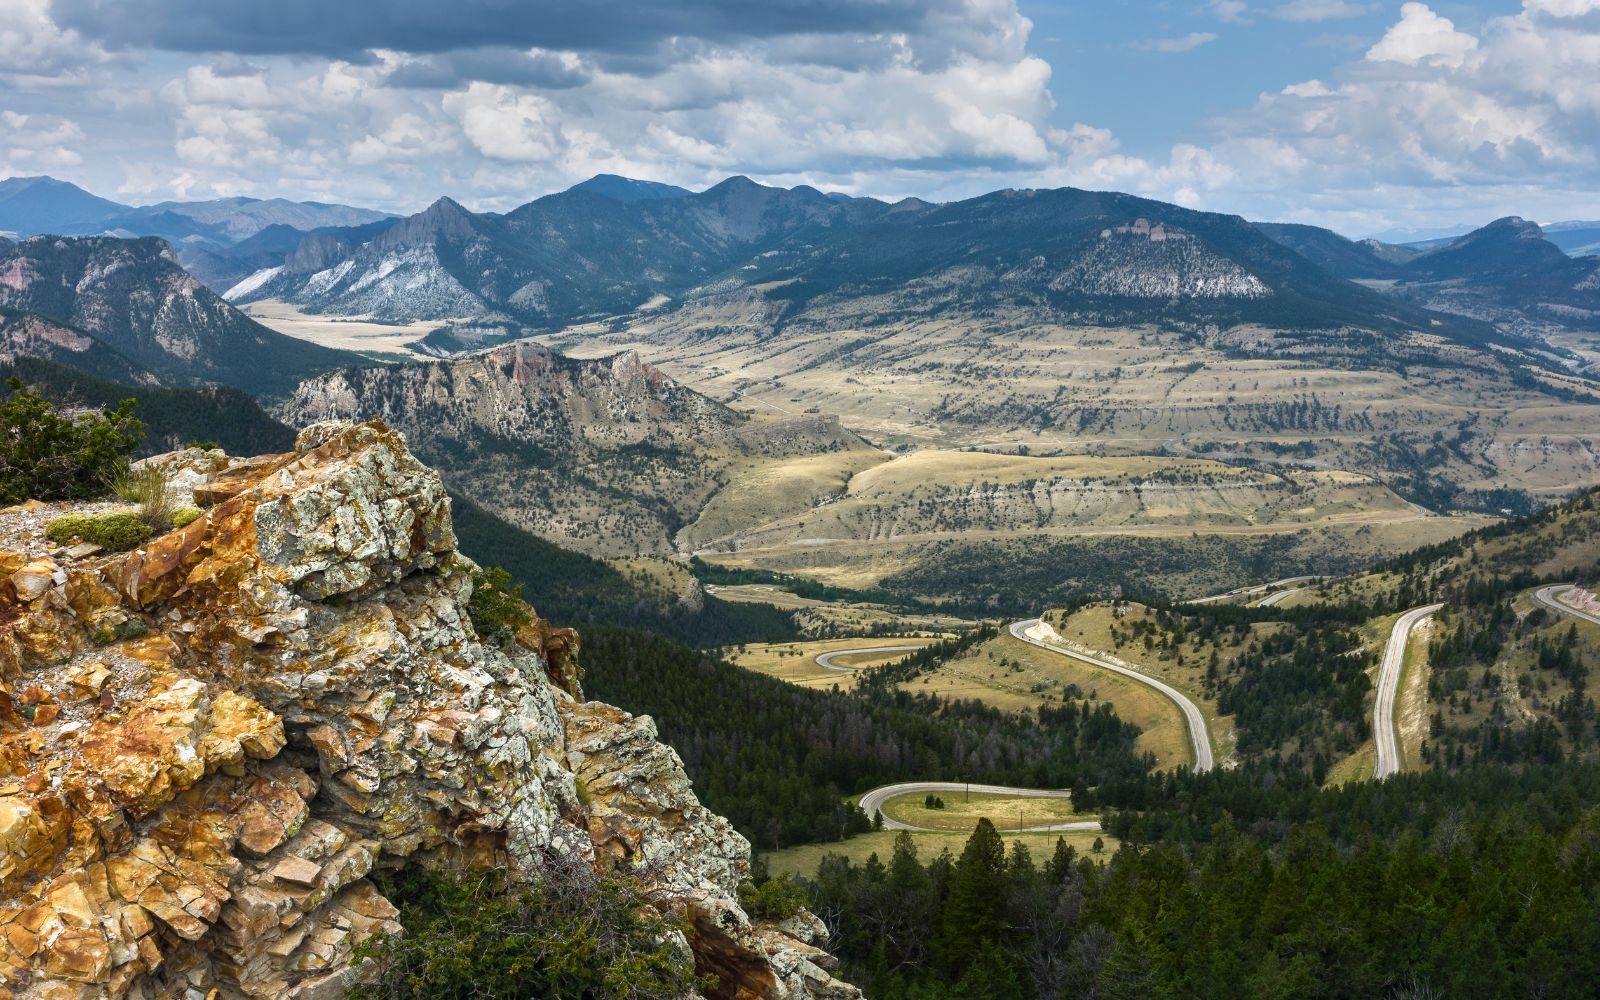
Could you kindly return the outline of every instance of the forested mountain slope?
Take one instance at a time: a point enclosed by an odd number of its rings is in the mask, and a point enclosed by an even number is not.
[[[88,333],[132,361],[177,384],[221,382],[266,395],[285,393],[303,377],[353,361],[353,356],[278,334],[243,315],[183,271],[169,245],[158,239],[75,238],[37,237],[0,249],[0,309],[34,313]]]

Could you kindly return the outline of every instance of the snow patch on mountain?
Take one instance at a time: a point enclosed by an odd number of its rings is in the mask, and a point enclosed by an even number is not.
[[[317,295],[325,292],[334,286],[346,276],[354,266],[354,260],[348,259],[335,266],[316,272],[305,283],[303,293],[309,295]]]
[[[281,266],[266,268],[255,272],[237,283],[224,292],[222,297],[228,302],[235,302],[249,295],[268,283],[285,269]]]

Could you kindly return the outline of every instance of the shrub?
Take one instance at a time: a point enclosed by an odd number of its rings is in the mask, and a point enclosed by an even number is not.
[[[46,526],[46,537],[57,544],[68,545],[77,540],[93,543],[111,552],[128,551],[152,537],[151,529],[138,514],[130,512],[109,512],[98,514],[68,514],[50,521]]]
[[[134,414],[134,401],[127,399],[114,409],[69,418],[42,397],[24,388],[15,377],[6,383],[12,395],[0,404],[0,503],[12,503],[31,498],[44,500],[85,499],[100,495],[109,481],[127,468],[127,457],[143,437],[143,427]]]
[[[199,518],[203,512],[196,507],[180,507],[172,512],[171,523],[174,528],[183,528]]]
[[[520,584],[514,584],[508,572],[500,567],[487,567],[474,574],[474,589],[468,604],[469,617],[476,632],[483,641],[505,646],[520,626],[529,622],[532,618],[521,598],[522,588]]]
[[[472,998],[604,997],[652,1000],[682,997],[710,986],[695,976],[692,960],[672,943],[682,924],[650,908],[645,878],[596,873],[582,857],[546,852],[539,883],[507,890],[499,873],[438,873],[417,867],[374,875],[382,891],[399,906],[404,935],[365,942],[357,950],[357,957],[377,959],[377,976],[348,995],[356,1000],[461,1000]]]
[[[741,905],[750,916],[776,920],[784,920],[794,916],[807,905],[808,899],[805,889],[794,881],[788,873],[774,879],[770,879],[759,884],[748,882],[742,883],[738,890]]]
[[[91,635],[92,640],[98,645],[108,645],[114,642],[135,638],[146,634],[149,630],[148,624],[141,619],[133,618],[122,622],[114,626],[102,625],[96,628]]]
[[[173,513],[175,507],[167,490],[167,476],[159,469],[149,464],[135,470],[125,470],[112,480],[112,493],[125,502],[136,504],[140,507],[140,516],[155,534],[164,533],[174,526]]]

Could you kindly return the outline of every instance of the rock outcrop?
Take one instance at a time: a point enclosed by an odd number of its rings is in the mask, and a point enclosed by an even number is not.
[[[173,481],[211,505],[200,519],[126,554],[75,559],[64,549],[0,553],[0,998],[335,998],[360,974],[351,952],[371,935],[398,932],[397,911],[366,877],[376,865],[410,862],[502,868],[518,879],[534,879],[551,851],[607,866],[646,866],[659,881],[652,896],[684,917],[699,968],[720,978],[715,997],[850,998],[860,994],[830,977],[815,921],[753,922],[737,903],[737,885],[749,875],[749,843],[697,802],[676,753],[659,743],[651,721],[581,699],[573,633],[534,619],[505,648],[479,641],[467,612],[474,566],[456,552],[447,495],[437,476],[411,456],[401,435],[376,423],[315,425],[302,433],[294,453],[239,461],[197,451],[167,458]]]
[[[871,448],[832,418],[805,416],[753,421],[675,381],[630,351],[605,359],[571,359],[529,340],[446,360],[349,369],[306,380],[277,412],[292,427],[327,420],[382,419],[408,436],[416,453],[445,476],[455,490],[513,524],[568,548],[603,557],[661,556],[677,551],[671,536],[678,527],[692,520],[735,474],[769,461]]]

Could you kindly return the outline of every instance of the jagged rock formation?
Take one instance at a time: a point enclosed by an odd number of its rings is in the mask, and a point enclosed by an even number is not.
[[[676,382],[629,351],[607,359],[582,360],[559,356],[540,344],[524,341],[449,360],[338,371],[304,382],[279,413],[294,426],[329,419],[383,419],[406,434],[421,457],[441,470],[453,487],[510,522],[549,539],[594,555],[625,556],[671,552],[673,531],[696,516],[736,467],[778,457],[827,453],[867,446],[832,417],[802,416],[778,420],[752,420]]]
[[[572,635],[535,618],[505,650],[478,640],[467,612],[472,565],[456,553],[447,496],[437,475],[413,459],[399,434],[379,423],[315,425],[302,433],[294,452],[239,461],[193,450],[160,459],[178,485],[209,508],[200,519],[127,554],[98,557],[28,539],[0,560],[0,998],[335,998],[360,974],[350,956],[359,941],[396,930],[396,911],[365,876],[377,865],[409,861],[503,867],[515,878],[536,878],[548,851],[605,865],[650,864],[662,904],[684,914],[698,966],[721,976],[717,997],[859,997],[827,974],[810,922],[753,923],[735,902],[738,882],[748,874],[749,844],[696,801],[675,752],[657,743],[651,722],[580,698]],[[590,792],[580,801],[575,773]]]
[[[1183,230],[1140,219],[1131,225],[1103,230],[1098,240],[1047,284],[1052,291],[1086,295],[1146,299],[1256,299],[1272,295],[1272,289],[1258,277],[1208,247]]]

